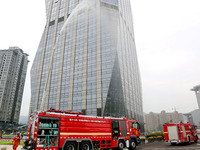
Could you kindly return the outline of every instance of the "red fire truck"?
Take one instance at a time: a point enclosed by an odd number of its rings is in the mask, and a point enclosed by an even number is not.
[[[83,115],[82,113],[71,112],[65,111],[60,111],[52,109],[48,111],[39,113],[31,116],[29,123],[27,135],[28,139],[25,143],[24,149],[48,150],[46,149],[55,150],[61,149],[64,150],[89,150],[97,148],[104,149],[115,148],[122,149],[126,147],[132,150],[136,149],[136,145],[140,144],[139,135],[140,137],[139,128],[139,123],[133,119],[134,120],[130,120],[125,117],[124,118],[120,118],[100,117]]]
[[[197,142],[198,140],[197,132],[196,130],[196,126],[195,126],[190,123],[184,123],[180,122],[179,124],[172,123],[168,123],[163,125],[164,135],[165,141],[171,143],[169,144],[173,145],[186,142],[190,144],[192,142]]]

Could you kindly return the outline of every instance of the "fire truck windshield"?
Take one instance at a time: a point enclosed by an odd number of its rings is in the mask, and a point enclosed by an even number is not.
[[[139,128],[139,127],[138,123],[134,122],[131,122],[131,128],[134,128],[138,130]]]

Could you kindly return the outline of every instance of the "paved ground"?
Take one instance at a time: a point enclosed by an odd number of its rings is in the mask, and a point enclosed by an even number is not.
[[[151,143],[148,143],[137,147],[136,150],[200,150],[200,142],[198,143],[193,143],[190,145],[184,144],[173,146],[170,145],[170,144],[163,142],[155,142]],[[0,150],[13,150],[12,147],[12,145],[0,145]],[[22,148],[22,147],[20,144],[17,149],[17,150],[21,150]]]
[[[165,142],[152,142],[154,143],[150,143],[139,146],[135,149],[140,150],[200,150],[200,142],[198,143],[192,143],[191,145],[183,144],[178,145],[174,146],[172,146],[169,144]]]
[[[0,150],[13,150],[12,145],[0,145]],[[22,145],[19,145],[17,149],[17,150],[21,150],[22,149]]]

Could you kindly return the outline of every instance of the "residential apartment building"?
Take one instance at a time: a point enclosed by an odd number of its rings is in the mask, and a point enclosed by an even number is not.
[[[17,47],[10,47],[9,49],[1,50],[0,51],[0,122],[3,122],[18,123],[19,119],[20,112],[25,81],[27,69],[28,61],[28,55],[22,51],[23,50]]]
[[[180,121],[184,121],[183,118],[183,117],[182,113],[177,113],[179,112],[175,111],[171,113],[166,113],[166,111],[162,110],[164,111],[160,111],[162,112],[158,114],[156,113],[151,112],[148,114],[144,115],[145,131],[150,132],[158,131],[162,131],[163,130],[162,127],[163,129],[163,124],[170,122],[179,123]]]

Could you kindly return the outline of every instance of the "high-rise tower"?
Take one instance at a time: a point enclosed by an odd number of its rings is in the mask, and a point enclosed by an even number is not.
[[[40,109],[42,99],[45,86],[47,82],[47,77],[49,72],[51,56],[53,56],[53,64],[51,69],[50,80],[49,84],[46,88],[47,95],[44,107],[47,109],[51,107],[62,110],[83,111],[85,114],[103,116],[112,116],[117,117],[126,116],[130,118],[135,117],[138,121],[143,122],[143,110],[141,84],[135,45],[130,0],[46,0],[46,10],[47,22],[35,58],[31,71],[31,95],[30,113]],[[55,53],[53,51],[55,47]]]
[[[196,85],[198,86],[194,86],[191,90],[191,91],[195,91],[196,96],[199,109],[200,109],[200,85]]]
[[[19,119],[20,112],[23,93],[25,80],[26,76],[28,61],[28,55],[21,50],[20,48],[16,47],[11,47],[8,49],[4,50],[0,50],[0,122],[3,122],[18,123]]]

